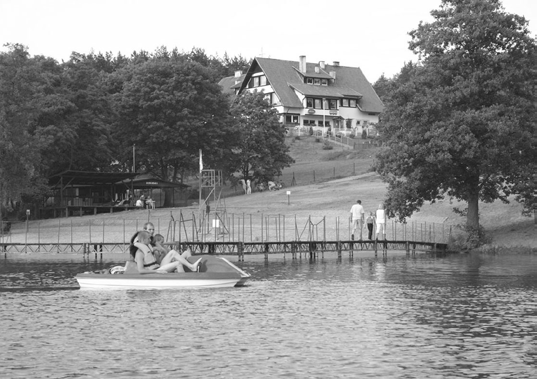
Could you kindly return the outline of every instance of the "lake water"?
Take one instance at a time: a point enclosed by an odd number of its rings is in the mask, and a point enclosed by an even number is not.
[[[343,258],[328,254],[316,260],[264,259],[246,256],[246,261],[236,264],[252,274],[252,280],[243,288],[202,290],[80,291],[73,277],[78,272],[112,266],[118,262],[91,263],[77,258],[58,261],[52,260],[7,259],[0,262],[0,378],[357,378],[537,378],[537,256],[529,255],[391,255],[387,258],[356,254],[351,258],[344,253]]]

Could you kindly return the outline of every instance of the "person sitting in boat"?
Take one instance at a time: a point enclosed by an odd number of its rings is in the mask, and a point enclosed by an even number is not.
[[[146,231],[140,231],[135,233],[131,239],[131,244],[129,248],[130,253],[137,265],[138,271],[140,273],[168,273],[176,271],[178,268],[184,272],[183,265],[187,267],[192,271],[195,272],[201,260],[201,258],[194,263],[193,264],[188,261],[175,250],[170,251],[161,259],[160,264],[154,254],[150,241],[150,234]]]
[[[160,234],[156,234],[153,239],[153,244],[152,242],[153,250],[154,252],[158,251],[162,258],[161,259],[167,254],[168,254],[171,249],[168,249],[165,245],[165,240],[164,236]],[[181,253],[180,254],[181,256],[186,259],[190,258],[192,256],[191,252],[192,251],[188,248]],[[177,267],[177,272],[184,272],[184,269],[181,265]]]

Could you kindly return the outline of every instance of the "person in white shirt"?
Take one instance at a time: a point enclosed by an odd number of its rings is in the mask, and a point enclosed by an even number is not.
[[[362,233],[364,220],[364,216],[365,212],[363,207],[361,204],[361,200],[357,200],[357,203],[352,206],[350,211],[351,215],[351,219],[353,224],[353,230],[351,239],[354,240],[354,235],[357,228],[359,228],[360,232],[360,240],[362,240]]]
[[[144,202],[142,198],[139,198],[136,202],[135,206],[137,207],[144,208]]]
[[[384,204],[380,203],[378,208],[376,212],[376,238],[378,241],[378,236],[381,231],[384,238],[385,240],[386,238],[386,215],[384,207]]]

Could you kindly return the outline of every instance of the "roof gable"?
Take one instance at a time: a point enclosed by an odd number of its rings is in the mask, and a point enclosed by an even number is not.
[[[254,73],[261,69],[283,105],[289,107],[302,108],[303,104],[297,96],[295,90],[307,96],[314,96],[331,98],[350,97],[358,97],[358,106],[362,111],[370,113],[380,113],[383,109],[383,104],[371,85],[364,76],[360,68],[354,67],[327,65],[317,73],[315,68],[320,66],[313,63],[306,63],[306,74],[299,71],[299,62],[256,57],[253,61],[240,87],[241,92],[246,88],[248,81]],[[328,86],[305,85],[303,77],[334,78],[330,75],[332,71],[335,75],[335,81],[330,81]]]

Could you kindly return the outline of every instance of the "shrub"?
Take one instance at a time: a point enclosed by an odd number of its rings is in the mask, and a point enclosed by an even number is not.
[[[363,139],[367,139],[367,133],[365,129],[362,131],[361,138]]]
[[[313,129],[310,125],[309,131],[309,135],[312,136],[313,134]]]
[[[355,134],[351,134],[350,133],[349,138],[354,139],[355,138]]]
[[[332,150],[333,148],[332,143],[331,145],[328,141],[324,141],[322,149],[325,150]]]

